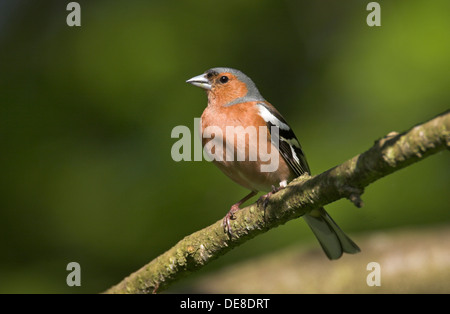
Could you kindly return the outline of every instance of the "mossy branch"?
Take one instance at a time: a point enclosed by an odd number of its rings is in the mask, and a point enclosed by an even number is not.
[[[211,261],[255,236],[301,216],[313,209],[326,205],[342,198],[347,198],[360,208],[363,204],[361,198],[364,188],[373,182],[387,175],[410,165],[440,151],[450,147],[450,111],[446,111],[438,116],[403,133],[392,132],[375,142],[369,150],[321,174],[311,177],[305,175],[296,179],[289,184],[287,188],[273,195],[269,200],[265,209],[262,205],[256,203],[243,209],[236,214],[237,219],[232,221],[233,238],[223,231],[222,219],[212,225],[190,235],[180,241],[173,247],[104,293],[153,293],[160,292],[167,288],[175,281],[201,268]]]

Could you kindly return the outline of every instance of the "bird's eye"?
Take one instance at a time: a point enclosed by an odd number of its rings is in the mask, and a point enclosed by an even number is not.
[[[227,76],[224,76],[220,77],[219,81],[223,84],[227,82],[228,82],[229,78]]]

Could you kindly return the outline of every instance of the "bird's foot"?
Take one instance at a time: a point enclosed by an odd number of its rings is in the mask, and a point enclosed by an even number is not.
[[[236,219],[235,215],[234,214],[238,211],[240,210],[240,206],[246,201],[252,197],[257,194],[257,191],[251,191],[250,193],[238,202],[231,206],[231,208],[224,218],[222,224],[224,228],[225,233],[227,233],[232,237],[233,235],[231,231],[230,219],[232,220]]]
[[[229,234],[231,238],[233,235],[231,229],[230,219],[231,220],[237,219],[236,218],[234,214],[241,209],[239,208],[240,203],[235,203],[237,204],[232,205],[230,210],[229,211],[225,216],[222,223],[225,232]]]
[[[263,195],[258,199],[257,203],[262,205],[264,209],[266,208],[269,200],[272,195],[285,188],[287,186],[282,186],[276,187],[272,185],[272,191],[264,195]]]

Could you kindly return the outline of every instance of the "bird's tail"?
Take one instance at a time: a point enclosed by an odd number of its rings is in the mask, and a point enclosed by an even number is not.
[[[307,223],[314,233],[327,256],[331,260],[340,258],[344,252],[352,254],[360,252],[360,248],[345,234],[328,214],[323,207],[317,210],[314,210],[308,214],[303,216]]]

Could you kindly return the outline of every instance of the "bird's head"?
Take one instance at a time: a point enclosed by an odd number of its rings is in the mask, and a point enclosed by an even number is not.
[[[208,70],[202,74],[194,77],[186,81],[186,82],[199,87],[207,91],[209,99],[219,103],[223,106],[228,106],[242,102],[253,101],[264,101],[264,99],[261,95],[253,82],[250,78],[240,71],[235,69],[222,67],[217,67]]]

